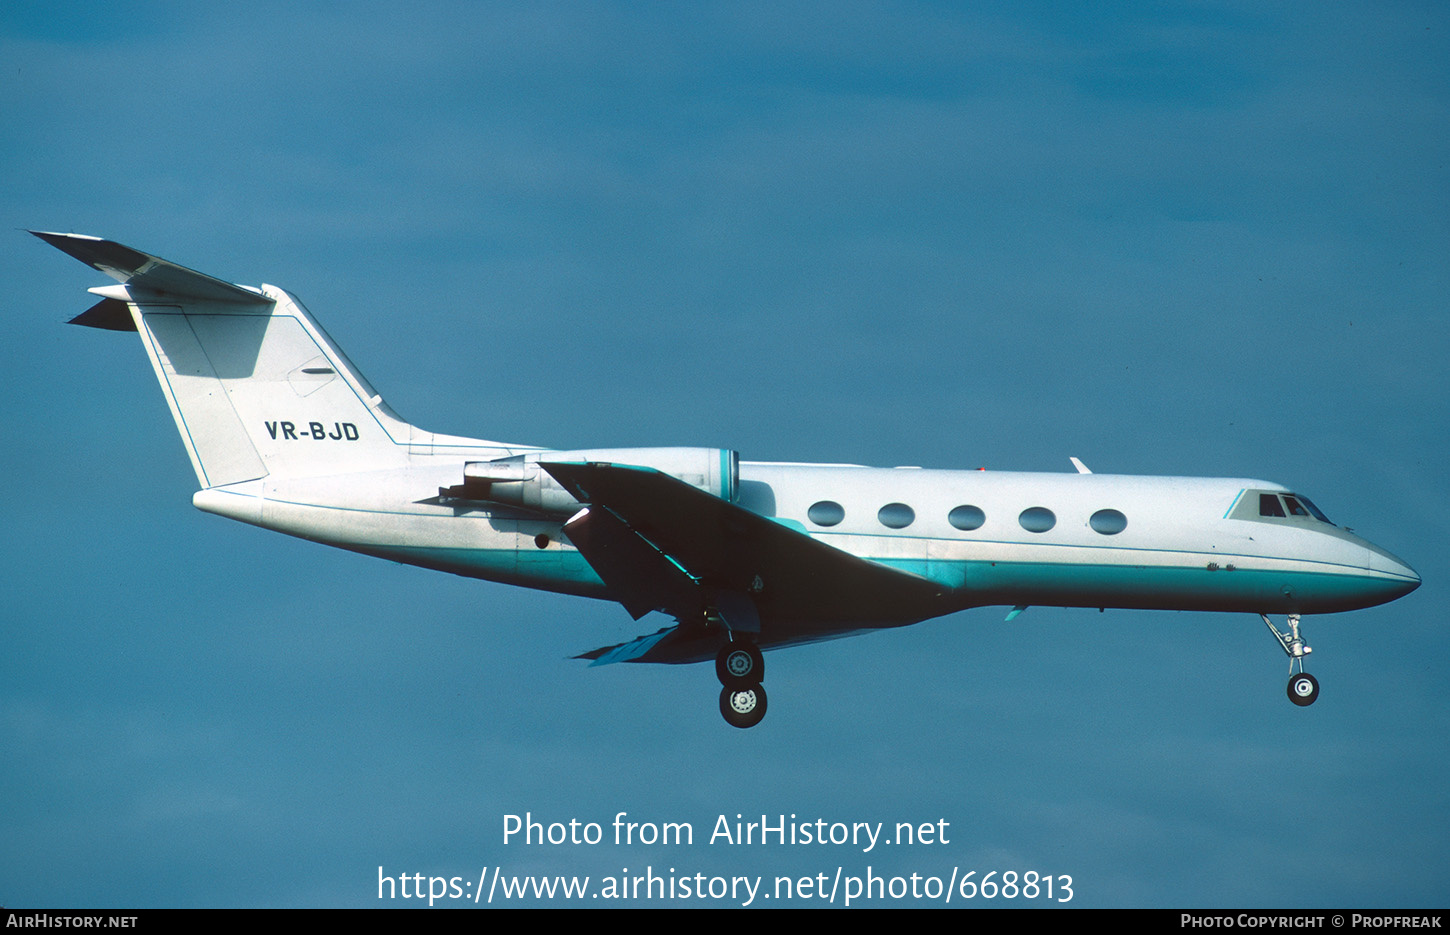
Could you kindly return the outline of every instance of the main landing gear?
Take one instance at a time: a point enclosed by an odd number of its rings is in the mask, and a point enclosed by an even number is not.
[[[1300,614],[1289,614],[1287,618],[1288,634],[1277,629],[1266,614],[1259,614],[1263,620],[1290,659],[1290,678],[1287,688],[1287,694],[1290,701],[1299,706],[1312,705],[1319,695],[1319,686],[1317,680],[1303,669],[1303,657],[1312,653],[1312,648],[1306,645],[1300,633]],[[1295,674],[1296,665],[1299,671]]]
[[[766,695],[761,683],[764,675],[764,658],[758,647],[748,640],[732,638],[719,652],[716,659],[716,673],[723,686],[720,696],[720,708],[722,716],[732,726],[743,729],[755,726],[764,718],[767,704]]]

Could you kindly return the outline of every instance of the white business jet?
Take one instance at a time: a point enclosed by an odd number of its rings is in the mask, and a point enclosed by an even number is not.
[[[35,231],[38,237],[120,283],[89,289],[101,299],[74,323],[140,334],[201,486],[192,503],[204,511],[372,556],[477,578],[619,602],[636,619],[657,610],[675,623],[632,641],[582,654],[599,663],[715,661],[724,720],[742,729],[759,723],[766,710],[763,650],[914,623],[974,606],[1006,605],[1009,620],[1031,605],[1225,611],[1258,613],[1290,660],[1289,699],[1301,707],[1315,702],[1319,684],[1305,669],[1300,615],[1347,611],[1393,601],[1417,588],[1421,579],[1403,560],[1330,522],[1309,499],[1267,480],[1094,475],[1075,457],[1073,474],[955,471],[742,461],[733,450],[696,448],[556,450],[429,433],[404,421],[390,409],[294,296],[277,287],[233,285],[102,238]],[[1287,615],[1282,631],[1268,615]]]

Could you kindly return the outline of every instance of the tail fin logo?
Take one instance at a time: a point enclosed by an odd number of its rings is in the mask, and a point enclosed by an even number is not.
[[[334,440],[359,441],[360,435],[357,426],[351,422],[334,422],[330,431],[322,422],[310,421],[306,423],[306,428],[299,431],[296,423],[289,421],[268,421],[264,423],[271,440],[298,440],[309,438],[315,441]]]

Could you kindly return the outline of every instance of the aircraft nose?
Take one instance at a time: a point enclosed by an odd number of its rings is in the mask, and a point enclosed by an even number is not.
[[[1393,592],[1393,596],[1387,599],[1393,599],[1409,594],[1420,586],[1421,578],[1406,562],[1394,555],[1376,546],[1367,545],[1368,557],[1367,568],[1376,573],[1376,578],[1381,578],[1386,589]]]

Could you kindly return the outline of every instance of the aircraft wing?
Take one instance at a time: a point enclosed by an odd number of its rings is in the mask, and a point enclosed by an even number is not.
[[[682,622],[678,628],[585,655],[600,661],[684,662],[712,658],[725,633],[704,628],[706,609],[716,612],[733,629],[749,631],[762,647],[827,639],[865,629],[906,625],[950,610],[947,589],[924,578],[854,556],[771,519],[756,514],[650,467],[604,463],[541,462],[541,466],[588,509],[565,525],[565,532],[617,598],[636,618],[653,609],[671,614]]]

